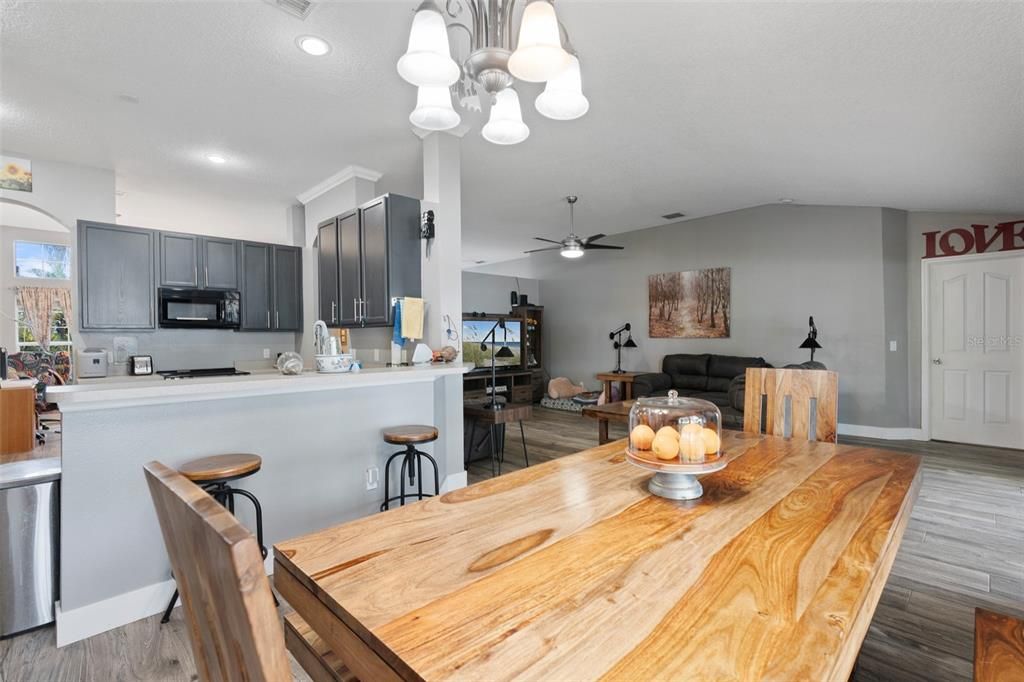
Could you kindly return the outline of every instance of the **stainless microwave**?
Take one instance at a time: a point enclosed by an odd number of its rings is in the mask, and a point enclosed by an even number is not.
[[[159,306],[159,326],[163,328],[205,328],[238,329],[240,325],[240,295],[238,291],[223,291],[169,288],[160,288],[158,292]]]

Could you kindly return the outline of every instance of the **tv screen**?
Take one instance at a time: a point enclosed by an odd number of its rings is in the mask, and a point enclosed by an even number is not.
[[[493,338],[487,338],[485,349],[481,347],[497,319],[463,319],[463,361],[472,362],[478,368],[491,369],[492,341],[496,344],[493,349],[495,354],[494,364],[496,368],[519,367],[522,361],[521,348],[521,320],[506,319],[504,329],[498,327]],[[513,354],[509,357],[497,357],[497,353],[506,347]]]

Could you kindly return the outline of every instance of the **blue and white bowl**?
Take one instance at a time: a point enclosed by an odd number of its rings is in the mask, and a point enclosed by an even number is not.
[[[322,373],[345,373],[351,371],[353,363],[352,354],[339,354],[335,355],[315,355],[316,371]]]

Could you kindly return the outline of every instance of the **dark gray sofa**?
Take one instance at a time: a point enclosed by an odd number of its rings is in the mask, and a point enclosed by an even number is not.
[[[748,367],[772,367],[763,358],[704,354],[674,354],[663,357],[662,373],[650,373],[637,376],[633,384],[634,396],[639,397],[666,395],[669,390],[676,390],[680,396],[698,398],[712,402],[721,409],[724,426],[742,429],[744,400],[745,372]]]

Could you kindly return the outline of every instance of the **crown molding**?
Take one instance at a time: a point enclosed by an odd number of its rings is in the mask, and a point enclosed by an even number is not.
[[[382,173],[356,165],[350,165],[307,190],[296,195],[297,200],[304,205],[345,182],[355,178],[364,179],[375,183],[382,177]]]

